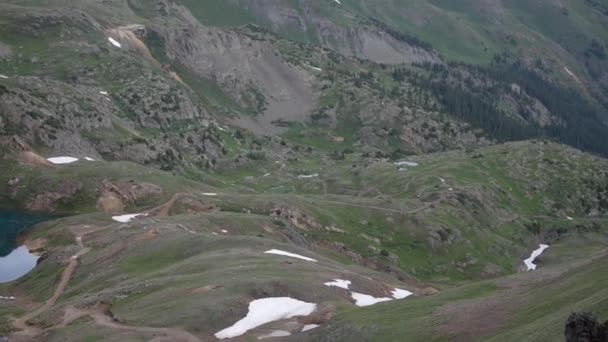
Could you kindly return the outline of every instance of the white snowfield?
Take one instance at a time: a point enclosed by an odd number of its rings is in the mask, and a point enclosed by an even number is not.
[[[124,223],[128,223],[129,222],[137,217],[142,216],[147,216],[147,214],[145,213],[139,213],[135,214],[128,214],[117,216],[113,216],[112,219],[118,222]]]
[[[290,332],[282,330],[277,330],[268,334],[259,336],[258,339],[259,340],[270,338],[279,337],[284,337],[289,336],[292,334]]]
[[[61,156],[59,157],[55,157],[47,158],[48,161],[54,164],[58,164],[56,165],[63,164],[68,164],[73,163],[79,160],[78,158],[66,156]]]
[[[360,307],[368,306],[376,304],[380,302],[390,301],[394,299],[386,297],[378,298],[369,295],[363,294],[356,292],[351,292],[351,297],[355,300],[355,304]]]
[[[393,163],[398,166],[404,166],[415,167],[419,165],[418,163],[407,161],[401,161]]]
[[[348,290],[350,285],[351,285],[351,281],[347,280],[338,279],[334,279],[334,281],[332,282],[327,282],[323,284],[329,287],[337,287],[342,288]]]
[[[273,254],[286,256],[294,258],[296,258],[308,261],[317,262],[317,260],[304,256],[284,251],[276,249],[272,249],[265,252],[263,253],[268,254]]]
[[[274,297],[255,300],[250,302],[248,314],[242,319],[237,322],[233,325],[216,333],[215,337],[219,339],[233,338],[244,334],[248,331],[264,324],[282,319],[286,319],[298,316],[308,316],[316,310],[317,305],[313,303],[309,303],[288,297]]]
[[[113,45],[118,48],[121,48],[121,43],[120,43],[113,38],[112,37],[108,37],[108,39],[112,45]]]
[[[298,178],[302,179],[313,178],[317,177],[320,175],[316,173],[317,174],[305,175],[299,175]]]
[[[527,271],[534,270],[537,268],[537,265],[533,263],[537,257],[541,255],[545,249],[549,248],[549,245],[544,244],[540,244],[538,249],[534,250],[529,258],[524,260],[524,262],[527,268]]]
[[[413,293],[409,291],[401,289],[396,288],[390,292],[392,292],[392,297],[395,299],[403,299],[412,295],[413,295]]]
[[[373,296],[351,291],[351,295],[354,300],[357,306],[367,306],[375,304],[380,302],[389,301],[395,299],[403,299],[412,295],[414,293],[403,289],[395,288],[391,291],[392,295],[392,298],[387,297],[379,298],[373,297]],[[334,279],[334,282],[327,282],[323,284],[330,287],[332,286],[342,288],[348,290],[352,282],[348,280],[338,279]]]
[[[320,326],[321,325],[315,324],[307,324],[306,326],[305,324],[301,331],[302,332],[303,332],[314,329]]]

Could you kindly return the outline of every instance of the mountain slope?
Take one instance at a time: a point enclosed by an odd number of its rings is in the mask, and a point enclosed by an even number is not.
[[[300,314],[292,317],[287,305],[266,310],[285,313],[272,322],[253,327],[234,340],[250,341],[273,334],[289,340],[552,340],[561,337],[563,324],[572,310],[591,310],[603,317],[606,299],[604,268],[608,238],[608,166],[606,78],[606,9],[598,1],[400,0],[358,1],[156,0],[6,1],[0,7],[0,209],[54,215],[19,238],[18,242],[43,255],[37,267],[22,279],[0,287],[0,330],[15,340],[81,341],[86,340],[209,340],[247,315],[250,304],[279,297],[278,303],[301,301]],[[529,273],[523,261],[541,244],[549,245]],[[74,163],[57,165],[49,157],[77,157]],[[364,309],[358,305],[392,300]],[[472,327],[468,318],[484,323]]]

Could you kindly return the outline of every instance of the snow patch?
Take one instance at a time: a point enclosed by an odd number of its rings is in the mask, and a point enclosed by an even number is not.
[[[308,261],[317,262],[317,260],[304,256],[276,249],[272,249],[265,252],[263,253],[268,254],[273,254],[286,256],[300,259]]]
[[[219,339],[233,338],[244,334],[248,331],[257,327],[277,320],[286,319],[298,316],[308,316],[316,310],[317,305],[313,303],[308,303],[288,297],[275,297],[271,298],[258,299],[250,302],[248,314],[242,319],[237,322],[233,325],[216,333],[215,337]]]
[[[317,71],[322,71],[322,69],[314,66],[309,65],[310,68]]]
[[[569,216],[566,216],[566,219],[571,221],[572,219],[573,221],[573,218]]]
[[[117,216],[112,216],[112,219],[118,222],[124,223],[128,223],[129,222],[137,217],[142,216],[147,216],[147,214],[145,213],[139,213],[135,214],[128,214]]]
[[[271,175],[271,173],[267,173],[263,175],[263,177],[267,177]]]
[[[121,48],[121,44],[113,38],[112,37],[108,37],[108,39],[112,45],[113,45],[118,48]]]
[[[380,302],[390,301],[394,299],[386,297],[378,298],[368,295],[355,292],[351,292],[351,297],[355,300],[355,304],[360,307],[368,306],[376,304]]]
[[[576,75],[566,67],[564,65],[564,69],[568,75],[569,74],[572,77],[576,79],[578,79]]]
[[[85,157],[85,160],[88,161],[95,161],[95,159],[89,157]]]
[[[348,290],[350,285],[351,285],[351,281],[347,280],[338,279],[334,279],[334,281],[332,282],[327,282],[323,284],[331,288],[333,286],[341,288]]]
[[[219,194],[215,193],[202,193],[203,196],[216,196]]]
[[[100,94],[105,95],[107,96],[108,94],[108,92],[106,91],[99,91]]]
[[[258,339],[259,340],[270,338],[279,337],[284,337],[289,336],[292,334],[290,332],[282,330],[276,330],[271,333],[264,335],[259,336]]]
[[[340,0],[334,0],[334,2],[335,2],[340,5],[341,5],[341,4]]]
[[[538,249],[534,250],[529,258],[524,260],[524,262],[527,268],[527,271],[534,270],[537,268],[537,265],[533,263],[536,258],[542,254],[545,249],[549,248],[549,246],[545,244],[540,244]]]
[[[317,173],[309,175],[299,175],[298,178],[303,179],[314,178],[319,176],[319,174]]]
[[[306,326],[305,324],[301,331],[302,332],[303,332],[314,329],[320,326],[321,325],[315,324],[307,324]]]
[[[226,234],[229,232],[226,230],[221,230],[222,233]]]
[[[0,300],[14,300],[17,299],[13,296],[0,296]]]
[[[7,79],[10,77],[0,74],[0,78]]]
[[[398,166],[404,166],[415,167],[419,165],[418,163],[407,161],[401,161],[393,163]]]
[[[66,156],[61,156],[59,157],[55,157],[47,158],[48,161],[54,164],[69,164],[78,161],[78,158]]]
[[[403,299],[407,297],[412,295],[413,293],[409,291],[401,289],[396,288],[390,292],[392,292],[392,297],[395,299]]]

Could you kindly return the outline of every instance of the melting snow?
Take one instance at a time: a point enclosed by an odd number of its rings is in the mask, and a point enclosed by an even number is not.
[[[264,335],[258,337],[258,341],[259,340],[276,337],[283,337],[290,336],[291,334],[290,332],[281,330],[276,330],[271,333]]]
[[[545,249],[549,248],[549,246],[545,244],[540,244],[538,249],[534,250],[529,258],[524,260],[524,262],[527,268],[527,271],[534,270],[536,269],[537,265],[533,263],[536,258],[542,254]]]
[[[233,325],[216,333],[215,337],[219,339],[231,338],[243,335],[248,331],[264,324],[278,320],[291,318],[297,316],[308,316],[316,310],[316,304],[303,302],[289,297],[277,297],[273,298],[267,298],[250,301],[248,314],[242,319],[237,322]]]
[[[297,177],[301,179],[312,178],[317,177],[320,175],[318,174],[313,174],[309,175],[300,175]]]
[[[309,65],[310,68],[317,71],[322,71],[322,69],[317,67],[311,66]]]
[[[321,325],[315,324],[307,324],[306,326],[305,324],[301,331],[302,332],[303,332],[314,329],[320,326]]]
[[[356,305],[361,307],[373,305],[380,302],[390,301],[394,299],[392,298],[385,297],[381,298],[377,298],[372,296],[359,293],[355,292],[351,292],[351,295],[354,300]]]
[[[116,47],[121,48],[121,44],[113,38],[112,37],[108,37],[108,39],[112,45],[114,45]]]
[[[48,161],[54,164],[69,164],[78,161],[78,158],[65,156],[60,156],[62,157],[57,157],[47,158]]]
[[[118,222],[124,223],[128,223],[129,222],[135,218],[139,216],[147,216],[147,214],[143,213],[140,213],[136,214],[128,214],[117,216],[113,216],[112,219]]]
[[[8,79],[10,77],[0,74],[0,78]]]
[[[300,259],[308,261],[317,262],[317,260],[300,255],[284,251],[275,249],[273,249],[265,252],[265,254],[273,254],[286,256]]]
[[[407,161],[401,161],[393,163],[398,166],[405,166],[414,167],[419,165],[418,163]]]
[[[338,279],[334,279],[334,281],[332,282],[327,282],[323,284],[330,287],[332,287],[333,286],[342,288],[348,290],[351,283],[351,281],[347,280]]]
[[[413,294],[412,292],[405,290],[396,288],[392,291],[392,297],[395,299],[403,299]]]

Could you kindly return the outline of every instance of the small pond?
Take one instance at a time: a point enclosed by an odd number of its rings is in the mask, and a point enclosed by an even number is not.
[[[18,245],[17,240],[20,233],[38,223],[44,221],[46,217],[39,215],[0,211],[0,283],[6,283],[17,279],[28,273],[36,266],[39,256],[34,254],[30,253],[26,247]]]

